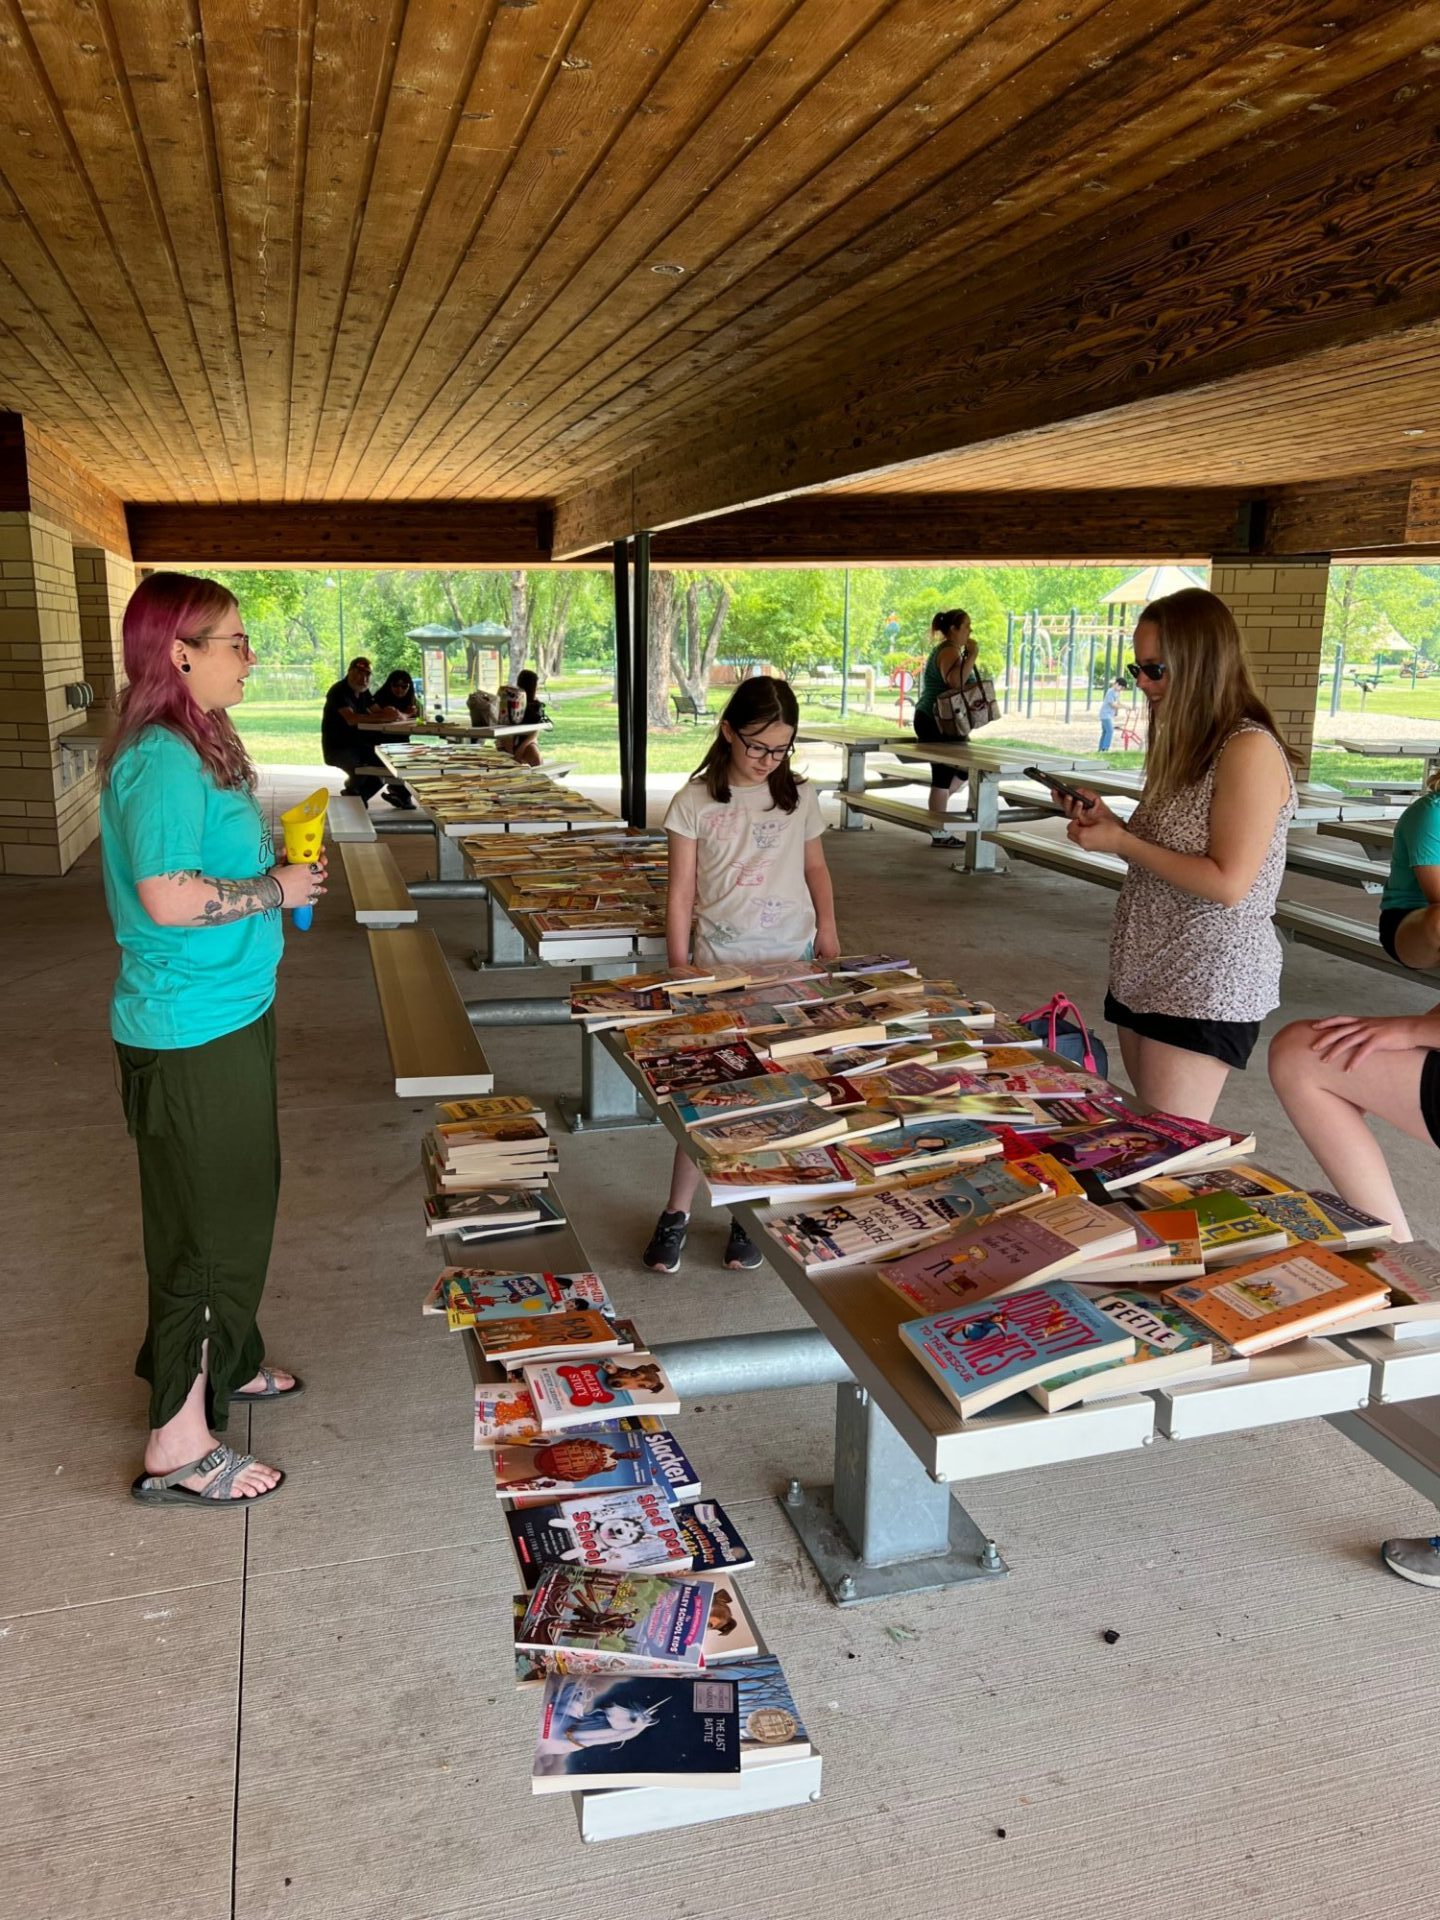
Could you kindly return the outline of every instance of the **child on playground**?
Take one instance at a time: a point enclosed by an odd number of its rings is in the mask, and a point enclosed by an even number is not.
[[[1440,1146],[1440,1004],[1421,1014],[1381,1017],[1341,1015],[1290,1024],[1274,1037],[1269,1056],[1270,1078],[1294,1126],[1340,1196],[1352,1205],[1390,1221],[1396,1241],[1409,1240],[1410,1230],[1381,1144],[1366,1123],[1372,1113],[1416,1139]],[[1401,965],[1418,973],[1440,972],[1440,776],[1437,772],[1395,825],[1390,875],[1382,895],[1378,930],[1382,947]],[[1389,1570],[1414,1583],[1440,1589],[1440,1536],[1387,1539],[1380,1550]]]
[[[839,952],[832,887],[822,848],[824,826],[813,786],[795,774],[790,763],[798,722],[798,703],[787,681],[760,676],[742,681],[727,704],[701,765],[675,796],[664,820],[670,846],[667,915],[668,964],[676,967],[692,960],[699,966],[727,967],[762,961],[836,958]],[[651,1271],[675,1273],[680,1265],[699,1172],[677,1148],[668,1198],[642,1260]],[[731,1226],[723,1263],[733,1269],[757,1267],[761,1256],[737,1220]]]

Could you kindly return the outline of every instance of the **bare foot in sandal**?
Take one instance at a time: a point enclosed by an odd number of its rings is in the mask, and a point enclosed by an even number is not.
[[[162,1496],[166,1490],[219,1502],[226,1500],[253,1500],[272,1492],[285,1479],[282,1471],[239,1454],[206,1432],[198,1443],[193,1437],[177,1442],[168,1428],[152,1434],[145,1453],[145,1474],[133,1487],[137,1497],[163,1503]],[[145,1486],[146,1481],[169,1481],[178,1469],[193,1464],[196,1470],[172,1483],[169,1489]]]

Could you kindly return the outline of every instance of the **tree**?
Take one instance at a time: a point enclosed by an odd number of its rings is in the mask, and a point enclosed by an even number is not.
[[[724,632],[732,597],[732,586],[722,577],[691,573],[684,578],[683,619],[683,641],[672,653],[673,678],[701,710],[705,707],[711,674]]]
[[[658,569],[649,573],[650,591],[647,669],[647,717],[649,728],[668,731],[674,724],[670,709],[669,694],[677,612],[676,576],[672,570]]]

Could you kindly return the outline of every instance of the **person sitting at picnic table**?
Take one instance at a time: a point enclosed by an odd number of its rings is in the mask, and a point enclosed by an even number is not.
[[[972,635],[969,615],[962,609],[938,612],[932,620],[930,634],[931,647],[923,668],[921,686],[913,708],[913,729],[918,741],[938,744],[946,739],[933,713],[938,699],[948,691],[957,691],[973,676],[978,646]],[[963,844],[945,825],[951,790],[965,782],[966,775],[951,764],[931,763],[928,804],[932,847],[954,848]]]
[[[1120,696],[1126,689],[1126,681],[1123,675],[1116,677],[1103,696],[1099,711],[1100,735],[1098,749],[1099,753],[1107,753],[1111,747]]]
[[[1134,1093],[1154,1108],[1208,1123],[1231,1067],[1245,1067],[1265,1015],[1280,1003],[1281,950],[1272,922],[1285,864],[1287,830],[1295,809],[1294,756],[1253,682],[1233,615],[1223,601],[1203,588],[1188,588],[1149,603],[1137,620],[1130,676],[1142,687],[1149,709],[1148,749],[1143,794],[1127,825],[1081,783],[1082,802],[1061,800],[1070,820],[1069,837],[1084,849],[1119,856],[1128,866],[1113,921],[1105,1015],[1118,1029],[1122,1054]]]
[[[374,743],[360,731],[361,718],[380,721],[410,717],[391,705],[382,705],[370,690],[371,664],[368,658],[359,655],[350,662],[345,676],[328,689],[321,716],[321,742],[324,761],[348,774],[341,793],[361,798],[365,806],[383,788],[390,804],[403,808],[413,804],[406,788],[392,780],[376,756]],[[415,692],[411,681],[411,702]]]
[[[547,717],[545,709],[538,697],[538,675],[532,670],[526,669],[517,674],[515,685],[524,697],[525,703],[521,716],[521,724],[539,726],[545,722]],[[507,749],[519,764],[534,767],[542,764],[535,733],[508,736],[499,743]]]
[[[367,716],[368,720],[378,722],[419,721],[423,718],[412,674],[406,669],[393,669],[374,695],[374,703]],[[391,780],[384,790],[384,798],[392,805],[403,810],[413,810],[416,804],[413,796],[402,781]],[[410,735],[402,730],[386,736],[394,742],[408,741]]]

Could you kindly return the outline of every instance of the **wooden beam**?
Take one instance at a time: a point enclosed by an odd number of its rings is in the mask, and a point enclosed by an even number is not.
[[[1294,486],[1271,491],[1261,552],[1275,555],[1318,553],[1407,557],[1417,561],[1440,551],[1440,480],[1403,473],[1387,473],[1317,485]]]
[[[651,558],[656,566],[810,565],[984,561],[1196,559],[1243,545],[1243,496],[1230,490],[1151,490],[922,494],[811,494],[742,512],[717,516],[654,535]]]
[[[130,552],[122,501],[16,412],[0,411],[0,511],[30,512],[65,528],[75,544],[100,547],[124,557]]]
[[[131,503],[125,509],[134,559],[146,565],[520,567],[548,561],[549,510],[537,501],[433,502],[410,504],[351,502],[324,504],[288,502],[226,506]]]
[[[662,443],[633,466],[567,492],[557,504],[555,550],[563,557],[641,526],[663,529],[712,513],[808,490],[829,482],[1225,379],[1254,368],[1287,364],[1332,346],[1400,333],[1440,316],[1440,257],[1433,245],[1433,209],[1440,190],[1440,149],[1431,134],[1440,82],[1425,77],[1386,96],[1372,86],[1342,99],[1365,117],[1340,112],[1240,170],[1187,174],[1148,215],[1100,219],[1046,256],[1029,253],[965,301],[963,326],[952,318],[893,353],[869,351],[792,388],[781,402],[730,415],[717,397],[710,418],[672,419]],[[1176,473],[1184,473],[1184,448],[1176,447]]]

